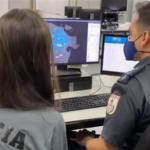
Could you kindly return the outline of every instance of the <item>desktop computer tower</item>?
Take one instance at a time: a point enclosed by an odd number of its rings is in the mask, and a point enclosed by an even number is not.
[[[60,76],[58,77],[59,89],[61,91],[55,91],[58,92],[63,92],[72,91],[76,91],[85,90],[92,89],[92,76]]]

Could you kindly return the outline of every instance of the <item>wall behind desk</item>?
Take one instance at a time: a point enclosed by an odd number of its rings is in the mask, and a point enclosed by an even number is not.
[[[58,14],[62,16],[64,16],[64,7],[67,6],[82,6],[84,8],[99,9],[100,7],[100,0],[68,0],[33,0],[36,1],[36,9],[38,10],[52,14]],[[31,9],[31,0],[0,0],[0,16],[1,16],[8,11],[15,8],[26,8]]]
[[[36,3],[36,9],[39,10],[44,11],[51,14],[58,14],[63,16],[64,14],[64,6],[68,6],[68,0],[37,0]]]
[[[50,13],[57,14],[64,16],[64,7],[67,6],[82,6],[84,8],[99,9],[100,7],[100,0],[76,0],[78,1],[74,0],[37,0],[36,3],[36,9]]]
[[[31,9],[31,0],[0,0],[0,17],[7,12],[12,9],[17,8],[26,8]]]
[[[9,10],[16,8],[23,9],[24,8],[31,9],[31,0],[9,0]]]
[[[77,2],[77,6],[82,6],[84,8],[97,9],[101,8],[100,7],[101,0],[78,0]]]
[[[0,0],[0,17],[9,10],[8,4],[8,0]]]

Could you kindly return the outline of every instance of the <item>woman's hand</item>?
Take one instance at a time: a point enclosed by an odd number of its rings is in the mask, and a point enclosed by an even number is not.
[[[80,132],[76,132],[76,138],[70,139],[73,141],[75,141],[82,146],[85,146],[88,140],[93,139],[95,135],[95,131],[93,131],[91,132],[85,129],[83,130],[78,131]]]

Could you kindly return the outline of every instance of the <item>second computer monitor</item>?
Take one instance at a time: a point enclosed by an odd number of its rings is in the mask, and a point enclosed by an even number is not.
[[[79,13],[82,8],[83,7],[77,7],[69,6],[65,6],[65,16],[69,17],[67,18],[71,18],[76,17],[74,18],[78,17],[77,18],[79,17]]]
[[[101,6],[102,10],[109,10],[122,11],[126,11],[127,7],[127,0],[102,0]]]
[[[110,75],[119,75],[119,76],[124,73],[126,73],[134,68],[134,66],[139,62],[133,61],[127,61],[125,58],[123,49],[124,47],[124,45],[128,38],[126,35],[104,35],[103,40],[102,54],[101,67],[101,74]]]
[[[44,20],[48,23],[52,38],[53,44],[54,58],[55,64],[65,64],[69,65],[74,64],[81,64],[94,63],[98,63],[99,61],[99,48],[100,38],[101,22],[92,20],[93,21],[88,20],[70,19],[46,19]]]
[[[101,10],[99,9],[81,9],[79,13],[79,18],[83,20],[100,20],[101,16]]]

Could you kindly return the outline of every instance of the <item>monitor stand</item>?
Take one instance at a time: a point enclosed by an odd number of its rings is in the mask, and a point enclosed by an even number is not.
[[[90,15],[90,20],[94,20],[94,14],[92,12]]]
[[[58,77],[63,76],[80,76],[81,74],[81,69],[79,68],[68,68],[68,66],[66,65],[58,65],[57,68],[57,75]]]
[[[76,16],[76,7],[74,7],[73,10],[73,17],[75,20]]]

